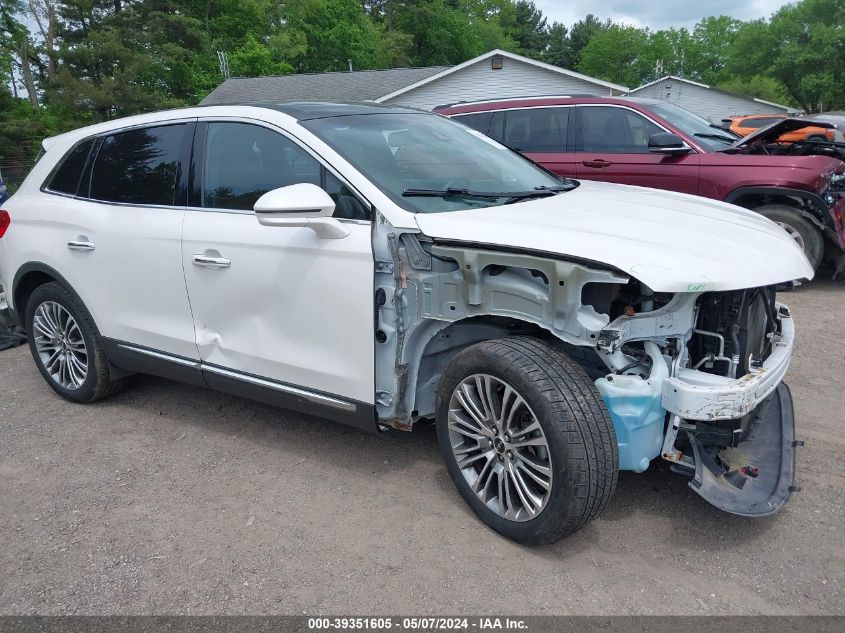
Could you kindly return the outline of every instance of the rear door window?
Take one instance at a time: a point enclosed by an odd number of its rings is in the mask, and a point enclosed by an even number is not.
[[[570,108],[558,107],[556,108],[534,108],[511,110],[506,113],[504,143],[510,147],[522,152],[553,153],[561,153],[566,152],[567,129],[568,125]]]
[[[475,113],[456,115],[452,117],[455,120],[479,131],[486,134],[488,130],[492,112],[483,112],[481,113]]]
[[[174,205],[177,178],[179,174],[180,160],[185,133],[188,128],[184,123],[165,126],[137,129],[106,136],[103,140],[93,167],[90,197],[97,200],[142,205]]]
[[[72,195],[77,195],[81,178],[95,140],[94,138],[81,142],[68,152],[50,178],[46,186],[50,191]]]

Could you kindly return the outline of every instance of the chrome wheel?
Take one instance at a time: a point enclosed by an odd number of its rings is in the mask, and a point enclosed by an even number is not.
[[[793,226],[784,222],[777,221],[777,224],[788,233],[791,238],[798,244],[803,251],[806,251],[804,239],[800,232]]]
[[[84,383],[88,373],[88,352],[80,327],[72,315],[59,303],[52,301],[46,301],[38,306],[34,314],[32,327],[35,347],[41,362],[47,372],[57,384],[68,390],[78,390]]]
[[[486,506],[504,518],[514,521],[526,521],[536,518],[547,504],[552,488],[552,466],[548,443],[537,417],[516,390],[504,381],[488,374],[476,374],[466,378],[457,385],[450,398],[448,420],[450,446],[461,472],[473,491]]]

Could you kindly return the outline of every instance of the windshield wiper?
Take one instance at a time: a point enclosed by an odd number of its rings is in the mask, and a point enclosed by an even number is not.
[[[407,189],[402,192],[403,197],[473,197],[487,199],[494,199],[507,198],[506,204],[531,198],[551,196],[561,192],[573,190],[577,185],[568,184],[556,186],[541,186],[529,191],[503,192],[488,192],[474,191],[463,188],[449,188],[440,190],[434,189]]]
[[[486,192],[481,192],[473,191],[463,188],[448,188],[443,190],[429,189],[407,189],[402,192],[403,197],[473,197],[495,199],[505,197],[509,194]]]
[[[504,204],[509,204],[534,198],[539,198],[557,194],[563,192],[570,191],[578,187],[577,183],[571,182],[569,184],[550,187],[546,186],[535,187],[533,191],[517,192],[510,193],[508,199]]]
[[[735,143],[738,139],[731,138],[723,135],[718,134],[697,132],[693,134],[695,137],[704,138],[722,141],[731,144]]]

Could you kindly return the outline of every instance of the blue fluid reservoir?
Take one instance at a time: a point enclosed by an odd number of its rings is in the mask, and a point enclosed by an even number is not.
[[[646,380],[639,376],[627,375],[614,375],[598,379],[595,383],[603,398],[609,411],[617,435],[619,456],[619,469],[642,472],[646,470],[651,460],[660,454],[663,441],[666,410],[661,405],[662,382],[669,372],[662,355],[650,354],[654,363],[651,374]]]

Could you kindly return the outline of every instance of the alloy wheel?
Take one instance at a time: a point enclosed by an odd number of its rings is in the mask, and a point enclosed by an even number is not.
[[[552,466],[548,443],[539,421],[523,398],[512,386],[500,379],[486,374],[475,374],[466,378],[457,385],[450,398],[448,420],[450,446],[461,472],[472,490],[485,505],[500,516],[513,521],[526,521],[536,518],[546,506],[552,490]]]
[[[784,222],[776,222],[781,228],[785,230],[794,241],[800,246],[803,252],[805,249],[805,244],[804,239],[800,232],[793,226]]]
[[[77,390],[84,384],[88,373],[88,352],[81,329],[72,315],[59,303],[52,301],[46,301],[39,305],[34,314],[33,323],[34,343],[40,360],[50,377],[60,386],[69,390]]]

